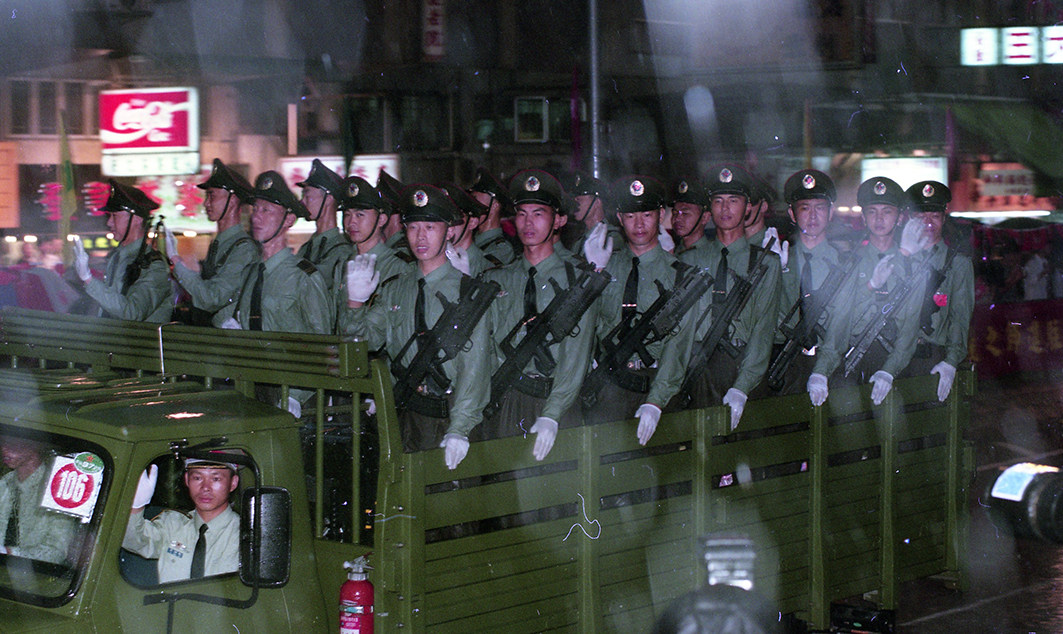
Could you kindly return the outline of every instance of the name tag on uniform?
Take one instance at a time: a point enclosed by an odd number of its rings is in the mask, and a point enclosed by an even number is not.
[[[183,558],[184,553],[178,550],[173,547],[168,547],[166,552],[170,555],[177,558]]]

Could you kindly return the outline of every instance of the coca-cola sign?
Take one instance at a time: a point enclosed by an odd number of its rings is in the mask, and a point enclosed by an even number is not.
[[[103,153],[185,152],[198,150],[199,139],[198,118],[198,98],[196,88],[156,88],[148,89],[106,91],[100,92],[100,135]]]

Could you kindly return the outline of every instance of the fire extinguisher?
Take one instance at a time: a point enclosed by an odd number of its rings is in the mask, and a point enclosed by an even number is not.
[[[372,583],[368,581],[366,571],[372,569],[367,563],[366,556],[361,556],[352,561],[345,562],[344,567],[348,572],[348,580],[342,585],[340,595],[340,634],[373,634],[374,628],[374,616],[373,612],[374,592]]]

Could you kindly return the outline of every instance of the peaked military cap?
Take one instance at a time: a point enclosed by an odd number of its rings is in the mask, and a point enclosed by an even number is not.
[[[309,220],[311,215],[304,204],[298,200],[288,187],[283,178],[277,171],[269,170],[259,175],[256,180],[253,192],[253,198],[267,200],[283,207],[298,217]]]
[[[321,189],[337,198],[343,194],[342,187],[342,178],[335,172],[323,164],[320,160],[315,158],[312,163],[310,171],[306,179],[295,184],[304,188],[310,186]]]
[[[757,203],[764,201],[771,205],[778,197],[777,191],[769,182],[762,177],[757,175],[753,175],[753,185],[750,197],[751,201]]]
[[[447,182],[439,186],[450,198],[460,212],[466,216],[473,217],[480,217],[486,215],[489,208],[478,201],[465,190],[456,184],[451,182]]]
[[[238,472],[240,467],[237,463],[226,461],[233,459],[229,456],[247,456],[245,451],[238,449],[216,449],[209,452],[212,456],[216,456],[216,459],[191,458],[185,458],[185,469],[214,468],[228,468],[234,473]]]
[[[510,179],[508,195],[514,206],[524,203],[536,203],[546,205],[560,212],[564,206],[564,191],[559,181],[548,172],[538,169],[527,169],[519,172]]]
[[[253,187],[247,179],[237,172],[226,165],[219,158],[214,158],[210,176],[203,182],[198,184],[197,187],[205,190],[213,188],[223,189],[235,195],[242,201],[251,200]]]
[[[681,178],[673,184],[671,191],[671,201],[673,204],[678,202],[695,204],[707,209],[711,204],[711,200],[705,187],[697,180],[690,178]]]
[[[121,184],[112,178],[108,182],[111,189],[106,203],[101,207],[99,211],[110,212],[126,211],[149,220],[152,211],[159,208],[159,204],[154,201],[138,188]]]
[[[407,186],[400,195],[401,199],[400,209],[403,223],[418,221],[443,222],[453,226],[461,223],[461,214],[457,207],[444,191],[431,185],[418,183]]]
[[[872,204],[888,204],[903,209],[907,204],[906,194],[903,188],[893,180],[886,177],[874,177],[862,182],[857,191],[857,201],[860,206],[865,207]]]
[[[386,213],[390,213],[390,205],[386,203],[377,190],[364,179],[357,176],[350,176],[342,180],[340,189],[341,193],[337,198],[337,206],[340,210],[355,209],[377,209]]]
[[[658,210],[667,203],[667,191],[664,185],[658,180],[652,177],[637,175],[631,175],[620,178],[612,184],[610,198],[616,210],[620,213],[631,213]]]
[[[479,192],[488,194],[494,198],[498,199],[504,208],[509,206],[511,201],[509,199],[506,188],[499,179],[484,167],[479,167],[473,184],[468,190],[472,192]]]
[[[951,191],[945,184],[935,181],[922,181],[912,185],[906,192],[912,209],[917,212],[947,212],[947,205],[951,200]]]
[[[790,176],[784,184],[784,197],[789,205],[801,200],[812,199],[826,199],[833,203],[836,199],[836,191],[834,183],[828,175],[820,171],[812,169],[803,169]]]
[[[393,210],[401,206],[401,193],[406,186],[388,173],[382,168],[378,173],[377,191],[383,199],[391,204]]]
[[[565,191],[574,197],[581,196],[595,196],[602,197],[607,193],[605,184],[600,180],[589,175],[579,172],[574,172],[571,177],[569,182],[564,186]]]
[[[748,199],[752,197],[753,185],[753,179],[751,174],[743,167],[736,165],[725,164],[716,166],[710,169],[704,181],[705,187],[710,196],[727,194],[744,196]]]

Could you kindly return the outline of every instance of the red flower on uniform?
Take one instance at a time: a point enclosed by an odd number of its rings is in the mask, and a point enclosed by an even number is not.
[[[948,301],[948,295],[939,293],[933,295],[933,300],[936,306],[943,307],[947,305]]]

